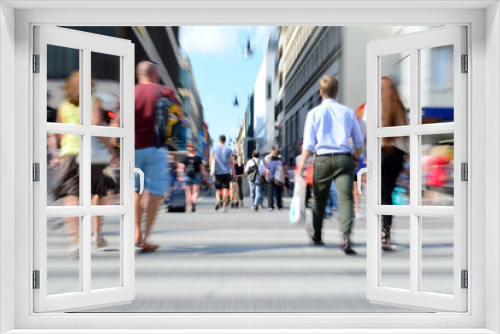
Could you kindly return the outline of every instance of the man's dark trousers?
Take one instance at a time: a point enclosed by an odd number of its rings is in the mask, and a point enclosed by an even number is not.
[[[321,234],[324,215],[332,180],[334,180],[338,194],[340,218],[339,219],[341,231],[344,239],[350,238],[353,222],[355,217],[354,212],[353,185],[355,164],[351,154],[335,154],[333,155],[324,155],[316,156],[314,163],[313,192],[314,194],[313,219],[314,235],[315,239],[322,240]]]

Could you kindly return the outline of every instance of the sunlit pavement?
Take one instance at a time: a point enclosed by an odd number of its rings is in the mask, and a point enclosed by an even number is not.
[[[92,310],[98,312],[415,312],[407,309],[372,304],[366,298],[366,247],[365,218],[358,215],[354,227],[353,248],[359,253],[355,256],[346,256],[339,247],[341,241],[337,218],[325,220],[324,239],[326,245],[322,247],[311,246],[303,226],[290,225],[288,219],[290,198],[285,199],[285,210],[270,213],[266,208],[254,213],[249,207],[230,209],[225,213],[214,211],[214,198],[201,196],[195,213],[167,213],[162,206],[150,241],[161,246],[155,253],[136,253],[136,299],[129,304]],[[105,222],[104,234],[111,245],[103,250],[92,253],[92,288],[113,287],[119,282],[118,239],[118,219]],[[52,293],[72,291],[58,291],[71,276],[69,272],[72,265],[75,275],[78,261],[69,262],[66,258],[66,237],[64,229],[55,227],[49,234],[49,265],[53,263],[49,278]],[[409,254],[407,230],[402,225],[400,231],[396,230],[394,238],[401,243],[397,251],[382,254],[383,281],[394,287],[404,287],[408,283]],[[434,229],[431,234],[434,239],[441,238],[437,244],[448,244],[445,250],[430,255],[429,267],[426,283],[438,289],[446,289],[447,279],[441,272],[451,267],[453,247],[449,247],[449,241],[444,242],[442,230]],[[360,209],[364,212],[364,201]]]

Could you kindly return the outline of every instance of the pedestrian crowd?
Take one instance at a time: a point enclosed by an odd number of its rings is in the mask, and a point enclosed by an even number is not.
[[[154,252],[159,246],[149,240],[159,207],[163,200],[169,211],[196,212],[200,190],[205,189],[210,195],[215,188],[214,210],[227,213],[228,208],[244,207],[244,184],[248,182],[250,209],[257,212],[263,208],[266,201],[268,212],[283,211],[283,196],[292,196],[295,183],[303,182],[307,185],[302,205],[309,207],[310,198],[314,199],[312,206],[312,225],[307,229],[311,243],[318,246],[325,245],[322,234],[324,218],[338,217],[342,236],[341,248],[347,255],[356,254],[351,239],[358,200],[357,195],[353,190],[356,179],[355,173],[367,164],[363,152],[365,136],[354,112],[337,101],[338,81],[334,76],[323,76],[319,82],[319,91],[323,101],[307,114],[304,129],[302,152],[296,159],[295,169],[289,169],[278,148],[272,146],[269,152],[252,151],[250,159],[245,162],[242,156],[236,156],[231,148],[226,145],[226,135],[220,135],[217,144],[211,149],[208,162],[201,158],[194,144],[187,144],[184,156],[169,154],[166,143],[158,133],[159,122],[165,122],[171,129],[170,118],[164,120],[158,115],[159,101],[165,98],[177,107],[177,120],[183,121],[183,112],[173,90],[160,84],[158,69],[154,63],[142,60],[136,68],[137,82],[135,89],[135,165],[145,173],[144,194],[139,194],[139,177],[135,178],[135,245],[144,252]],[[66,135],[48,135],[48,147],[53,156],[50,166],[62,165],[62,169],[53,193],[55,199],[62,199],[65,205],[79,205],[79,167],[78,163],[79,143],[78,136]],[[382,189],[381,200],[383,205],[393,205],[392,196],[397,178],[403,167],[403,161],[408,152],[408,144],[404,138],[382,138]],[[98,205],[113,187],[103,171],[111,162],[119,163],[115,141],[108,138],[97,138],[92,148],[102,153],[100,159],[92,157],[92,205]],[[382,126],[406,125],[405,111],[394,84],[389,77],[383,77],[381,84]],[[57,111],[57,120],[64,123],[79,124],[79,76],[77,70],[67,80],[64,90],[66,98]],[[79,244],[79,218],[67,217],[64,222],[70,239],[70,256],[77,257]],[[395,249],[391,242],[392,216],[384,215],[381,236],[382,247],[387,250]],[[107,247],[107,241],[102,235],[102,217],[93,217],[93,242],[96,249]],[[103,125],[98,98],[92,98],[92,125]],[[120,126],[117,118],[107,126]]]

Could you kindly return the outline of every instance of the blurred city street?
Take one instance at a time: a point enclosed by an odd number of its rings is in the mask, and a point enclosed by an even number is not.
[[[325,220],[324,238],[326,245],[322,247],[310,245],[303,226],[292,226],[288,221],[290,198],[286,198],[284,211],[270,213],[266,208],[254,213],[249,207],[229,209],[227,213],[214,212],[214,197],[201,196],[197,211],[193,213],[166,213],[165,207],[161,206],[151,241],[161,246],[156,252],[147,254],[136,251],[136,298],[131,304],[90,310],[97,312],[416,312],[412,310],[373,304],[366,299],[366,242],[365,217],[358,215],[354,226],[353,247],[358,252],[358,256],[346,256],[339,247],[341,241],[336,218]],[[67,279],[75,281],[71,274],[78,266],[78,261],[67,259],[67,236],[62,224],[54,223],[48,234],[49,258],[49,285],[51,293],[61,293]],[[118,219],[105,221],[103,234],[110,244],[107,248],[92,253],[92,270],[93,288],[114,286],[118,280],[118,245]],[[389,281],[400,282],[409,281],[406,269],[409,265],[408,230],[401,224],[400,229],[396,228],[394,234],[395,243],[400,243],[396,252],[382,253],[383,275]],[[436,254],[428,253],[432,261],[426,270],[425,276],[436,286],[446,287],[446,275],[442,276],[443,270],[452,269],[453,249],[449,240],[443,239],[443,231],[436,227],[432,232],[434,244],[446,247],[436,247]],[[363,197],[360,210],[365,210]]]

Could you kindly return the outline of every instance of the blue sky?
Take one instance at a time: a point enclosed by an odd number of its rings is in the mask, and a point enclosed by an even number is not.
[[[190,58],[196,83],[204,110],[205,121],[209,124],[209,132],[215,143],[220,134],[224,134],[229,138],[237,139],[237,127],[242,123],[249,96],[251,95],[258,72],[262,62],[268,30],[272,27],[200,26],[180,27],[180,41],[181,47]],[[254,52],[253,56],[245,59],[243,51],[249,38]],[[239,107],[233,106],[234,96],[238,96]]]

